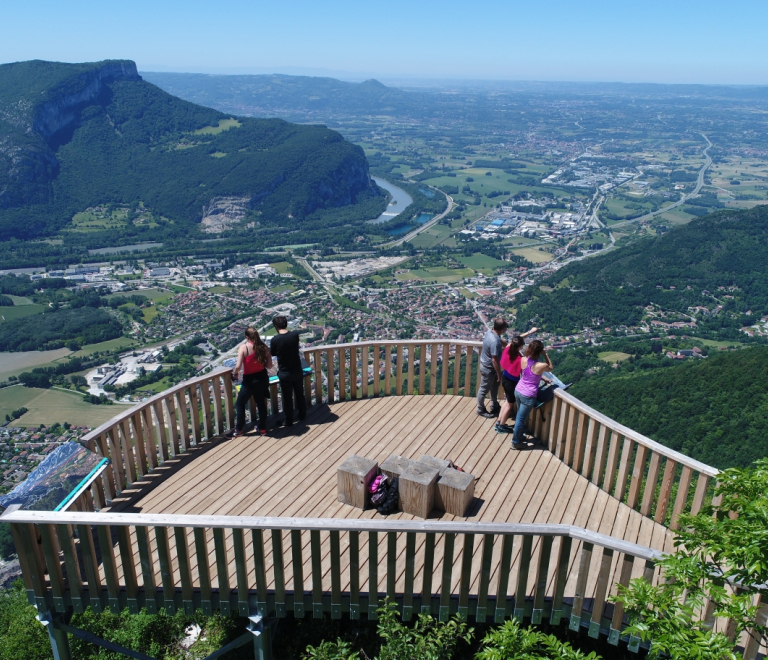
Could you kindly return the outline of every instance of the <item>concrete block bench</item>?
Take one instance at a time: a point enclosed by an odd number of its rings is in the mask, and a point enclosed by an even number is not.
[[[378,473],[379,466],[377,462],[360,456],[352,455],[345,460],[337,469],[337,479],[338,501],[364,510],[370,499],[368,488],[370,483]]]

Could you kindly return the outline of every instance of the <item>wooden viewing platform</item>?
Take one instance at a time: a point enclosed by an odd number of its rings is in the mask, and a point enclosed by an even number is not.
[[[492,421],[474,415],[478,342],[364,342],[308,349],[304,355],[314,371],[304,384],[311,406],[306,422],[262,436],[221,437],[234,422],[231,371],[222,369],[177,386],[121,414],[83,439],[113,464],[66,512],[17,511],[4,517],[12,526],[30,602],[52,615],[90,605],[97,609],[203,609],[279,618],[287,615],[374,616],[378,601],[387,595],[397,602],[406,621],[422,610],[444,619],[456,612],[481,621],[516,616],[535,622],[569,620],[571,628],[588,627],[591,636],[605,634],[614,645],[620,640],[624,613],[606,599],[633,576],[657,581],[656,559],[672,548],[672,533],[682,512],[696,513],[711,497],[717,470],[671,450],[607,418],[563,391],[531,417],[530,429],[539,441],[523,452],[510,450],[510,435],[495,433]],[[335,469],[352,453],[382,462],[392,453],[416,459],[425,454],[452,460],[477,477],[474,502],[464,519],[435,511],[427,521],[402,513],[385,517],[337,502]],[[279,396],[273,387],[271,413],[279,413]],[[746,648],[745,657],[756,658],[757,649]]]

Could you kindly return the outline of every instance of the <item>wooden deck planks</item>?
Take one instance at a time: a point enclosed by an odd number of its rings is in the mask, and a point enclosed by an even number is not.
[[[379,516],[375,511],[363,512],[337,502],[335,467],[353,452],[381,461],[394,452],[415,459],[424,454],[451,459],[476,476],[476,505],[470,512],[470,520],[488,521],[569,523],[661,549],[669,547],[672,534],[594,486],[541,447],[517,453],[509,449],[509,435],[495,433],[492,421],[474,415],[474,399],[442,395],[365,399],[311,407],[303,434],[290,434],[282,430],[264,438],[255,434],[221,442],[200,452],[163,479],[146,478],[157,485],[125,510],[135,512],[225,515],[370,518]],[[437,535],[431,589],[436,593],[440,589],[444,548],[442,535]],[[360,535],[360,593],[368,592],[368,535]],[[473,547],[470,593],[477,593],[482,555],[482,538],[477,537]],[[341,590],[349,590],[349,534],[341,533]],[[381,533],[378,546],[379,592],[386,592],[387,538]],[[293,589],[291,534],[282,534],[286,590]],[[301,535],[304,588],[309,589],[312,579],[309,533]],[[452,594],[458,594],[464,540],[458,538],[453,551]],[[323,590],[331,590],[329,533],[322,533]],[[424,535],[417,536],[414,588],[419,592],[423,583]],[[397,591],[405,585],[405,537],[397,539]],[[532,596],[541,540],[534,539],[526,594]],[[244,535],[249,587],[256,588],[251,534]],[[508,593],[514,594],[522,539],[515,539]],[[502,539],[495,539],[490,585],[497,584]],[[215,551],[210,533],[207,546],[212,586],[218,584]],[[167,534],[176,585],[181,585],[173,533]],[[271,534],[264,537],[265,563],[269,576],[273,560]],[[599,554],[593,554],[587,598],[594,593]],[[226,539],[231,584],[234,580],[234,552],[230,531]],[[157,584],[161,582],[155,537],[149,534]],[[190,553],[190,568],[194,584],[198,579],[196,553]],[[135,569],[141,571],[136,538],[132,535]],[[573,543],[571,563],[578,562],[581,544]],[[551,567],[546,594],[552,594],[553,579]],[[565,590],[567,596],[573,595],[574,576]],[[116,553],[118,576],[123,576],[120,555]],[[194,547],[193,531],[188,529],[188,546]],[[616,556],[610,574],[618,578]],[[412,519],[401,512],[394,519]],[[444,514],[438,519],[453,520],[453,516]],[[633,577],[643,569],[635,566]]]

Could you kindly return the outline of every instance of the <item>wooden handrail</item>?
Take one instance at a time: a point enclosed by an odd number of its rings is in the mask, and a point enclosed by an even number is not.
[[[159,526],[166,527],[280,530],[366,532],[485,534],[529,535],[562,537],[567,536],[574,540],[591,543],[618,552],[628,553],[635,557],[655,562],[664,556],[663,552],[575,526],[563,524],[512,523],[399,520],[304,518],[290,517],[261,517],[157,514],[56,512],[16,510],[3,516],[3,522],[12,523],[90,525],[117,526]]]

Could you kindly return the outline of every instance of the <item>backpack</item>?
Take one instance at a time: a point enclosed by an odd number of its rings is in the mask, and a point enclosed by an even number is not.
[[[388,515],[397,512],[399,499],[399,477],[395,476],[387,489],[386,495],[385,495],[377,509],[378,513],[382,515]]]

